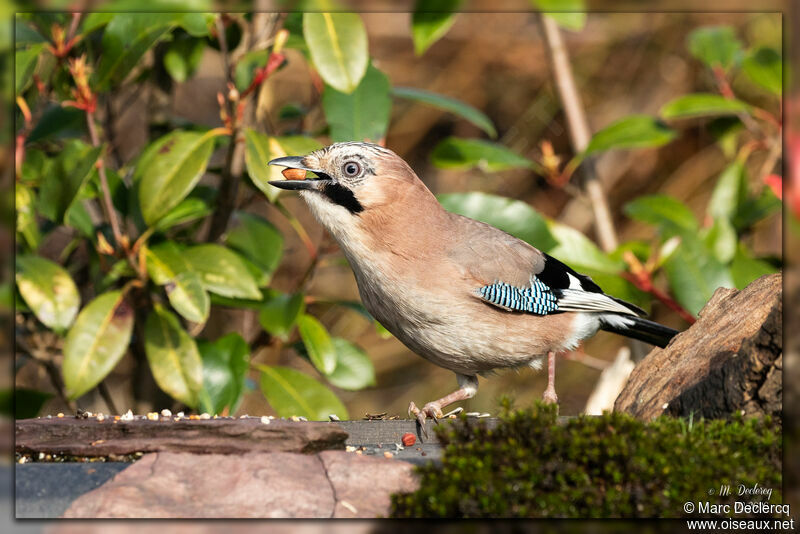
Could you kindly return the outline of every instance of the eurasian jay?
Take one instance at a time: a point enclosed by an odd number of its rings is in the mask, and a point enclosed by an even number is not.
[[[268,163],[296,170],[284,174],[312,172],[314,177],[269,182],[279,188],[298,191],[318,221],[337,241],[353,269],[364,307],[389,331],[416,354],[456,374],[459,389],[418,409],[412,400],[408,410],[424,425],[425,417],[441,418],[444,406],[474,397],[478,387],[477,376],[500,368],[541,367],[546,354],[548,362],[548,384],[543,396],[546,402],[555,403],[555,354],[573,349],[601,329],[664,347],[678,331],[643,318],[645,313],[636,306],[604,293],[591,279],[523,241],[489,225],[446,211],[405,161],[386,148],[367,142],[337,143],[306,155],[276,158]]]

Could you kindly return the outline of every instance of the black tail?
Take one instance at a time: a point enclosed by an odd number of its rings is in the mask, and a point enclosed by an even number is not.
[[[665,326],[650,320],[639,317],[627,316],[619,316],[624,318],[626,322],[633,322],[630,325],[612,324],[603,321],[600,328],[603,330],[642,341],[663,348],[667,345],[672,338],[680,332],[676,330]]]

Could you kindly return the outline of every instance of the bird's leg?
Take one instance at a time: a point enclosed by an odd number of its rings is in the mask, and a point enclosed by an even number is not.
[[[456,373],[459,389],[437,400],[429,402],[420,409],[416,406],[414,402],[410,402],[408,410],[409,416],[414,416],[422,427],[423,432],[427,434],[425,428],[425,421],[428,416],[436,421],[443,416],[442,409],[451,404],[460,401],[472,398],[476,394],[478,387],[478,380],[476,375],[463,375]]]
[[[555,390],[555,358],[556,354],[551,350],[548,354],[548,383],[543,395],[543,401],[547,404],[557,404],[558,400]]]

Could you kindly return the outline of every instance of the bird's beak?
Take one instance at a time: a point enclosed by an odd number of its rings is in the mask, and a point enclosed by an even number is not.
[[[279,180],[269,181],[268,183],[276,187],[287,190],[318,190],[333,182],[323,171],[306,167],[303,163],[304,156],[289,156],[275,159],[268,162],[268,165],[272,165],[281,166],[293,169],[298,169],[314,173],[316,177],[294,180]]]

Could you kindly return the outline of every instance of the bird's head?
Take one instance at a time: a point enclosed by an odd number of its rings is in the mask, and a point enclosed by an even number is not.
[[[304,156],[291,156],[274,159],[268,164],[311,172],[316,176],[303,179],[270,181],[271,185],[282,189],[306,192],[302,195],[310,204],[324,202],[342,208],[352,216],[360,216],[363,212],[378,208],[396,199],[413,186],[421,183],[407,164],[392,151],[375,144],[359,142],[335,143]]]

